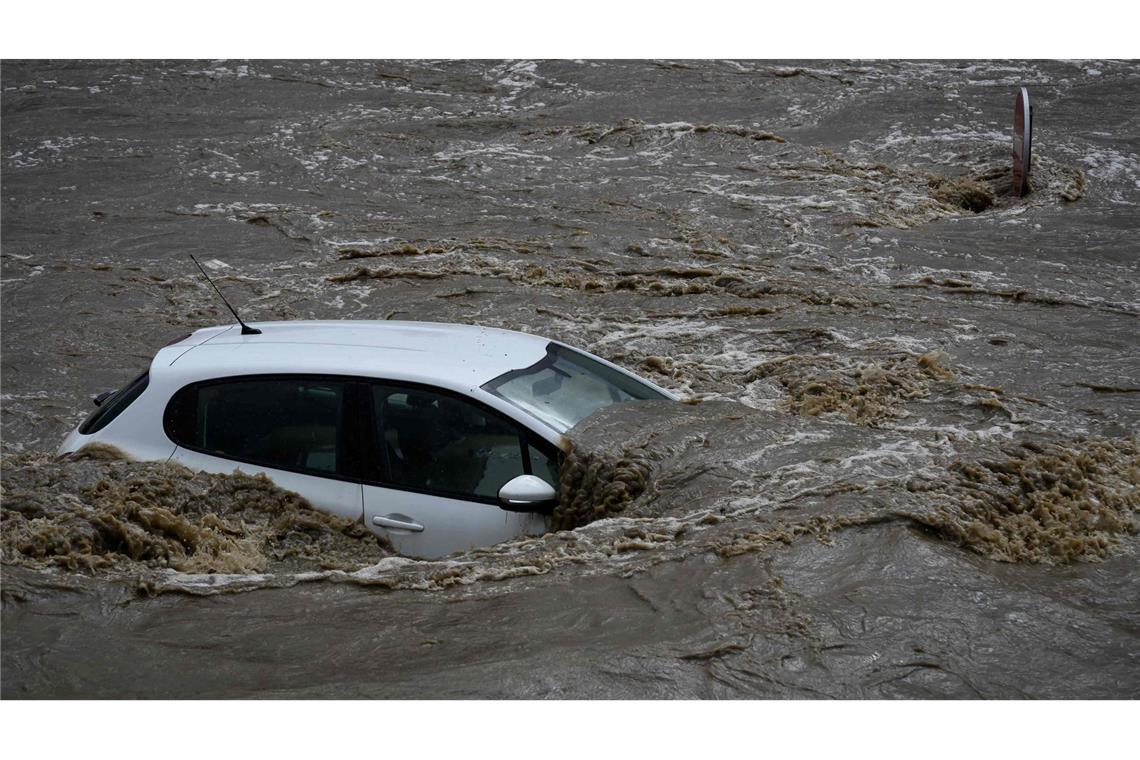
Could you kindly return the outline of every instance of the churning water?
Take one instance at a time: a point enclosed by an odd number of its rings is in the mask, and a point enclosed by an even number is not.
[[[734,697],[1140,697],[1140,440],[1140,266],[1140,66],[1117,62],[514,62],[349,62],[5,63],[3,69],[3,696]],[[552,336],[624,365],[685,396],[686,405],[653,402],[604,410],[574,429],[553,533],[426,563],[401,557],[359,525],[323,515],[259,477],[198,475],[170,464],[125,462],[105,448],[59,463],[50,455],[99,391],[123,385],[172,337],[229,319],[185,254],[200,258],[247,319],[410,319],[484,324]],[[1028,85],[1035,105],[1033,193],[1013,198],[1009,170],[1014,92]]]

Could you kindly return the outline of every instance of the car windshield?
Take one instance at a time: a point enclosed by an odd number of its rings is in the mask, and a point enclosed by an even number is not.
[[[621,402],[633,400],[668,399],[667,395],[650,385],[569,348],[551,342],[547,349],[547,356],[530,367],[506,373],[485,384],[483,388],[524,410],[563,433],[597,410]]]

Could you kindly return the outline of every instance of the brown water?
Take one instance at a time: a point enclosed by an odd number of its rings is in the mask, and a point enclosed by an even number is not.
[[[5,63],[2,70],[3,696],[687,697],[1134,697],[1140,694],[1140,539],[1138,201],[1140,197],[1140,66],[1117,62],[541,62],[349,62]],[[196,475],[171,465],[123,462],[105,452],[63,463],[48,456],[98,392],[125,384],[168,339],[227,318],[184,254],[200,257],[248,319],[393,318],[480,323],[558,337],[642,373],[696,403],[648,403],[604,411],[575,429],[554,533],[428,563],[401,558],[355,525],[322,515],[258,478]],[[1026,84],[1035,103],[1033,194],[1012,198],[1008,172],[1013,95]]]

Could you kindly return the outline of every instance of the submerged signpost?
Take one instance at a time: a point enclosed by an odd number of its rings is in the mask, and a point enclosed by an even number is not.
[[[1030,192],[1029,179],[1031,163],[1032,121],[1032,110],[1029,99],[1027,88],[1021,87],[1015,100],[1014,121],[1013,166],[1014,193],[1017,197],[1022,197]]]

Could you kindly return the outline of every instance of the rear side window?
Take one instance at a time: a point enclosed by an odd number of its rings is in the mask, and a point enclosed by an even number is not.
[[[82,424],[79,429],[80,434],[88,435],[97,432],[105,427],[139,397],[146,388],[149,380],[149,372],[144,372],[129,384],[101,404]]]
[[[167,434],[180,446],[224,458],[275,468],[323,475],[334,474],[342,469],[345,449],[342,425],[346,386],[344,381],[304,378],[240,378],[231,380],[193,385],[179,391],[172,400],[166,416]]]

